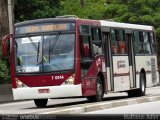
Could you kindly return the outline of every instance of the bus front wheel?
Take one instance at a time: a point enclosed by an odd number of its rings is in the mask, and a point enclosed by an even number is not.
[[[96,95],[92,96],[87,96],[87,99],[94,102],[99,102],[103,100],[103,95],[104,95],[102,82],[100,77],[98,75],[96,82]]]
[[[47,105],[48,99],[34,99],[34,102],[37,107],[45,107]]]

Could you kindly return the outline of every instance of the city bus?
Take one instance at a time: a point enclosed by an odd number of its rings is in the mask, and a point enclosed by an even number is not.
[[[129,96],[141,96],[145,95],[146,87],[150,87],[157,84],[159,81],[159,77],[157,61],[157,55],[156,38],[154,28],[151,26],[141,25],[137,25],[125,23],[111,22],[103,20],[97,20],[81,19],[75,16],[57,16],[59,17],[31,20],[14,24],[14,33],[7,35],[2,38],[2,53],[5,58],[10,58],[10,67],[12,84],[12,88],[14,100],[21,100],[32,99],[37,107],[44,107],[47,105],[48,99],[53,98],[84,97],[91,101],[101,102],[103,99],[104,94],[111,92],[127,92]]]

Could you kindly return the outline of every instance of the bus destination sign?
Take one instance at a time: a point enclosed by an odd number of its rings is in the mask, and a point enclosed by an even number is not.
[[[62,30],[67,30],[67,25],[65,24],[56,24],[54,25],[48,25],[36,26],[32,26],[26,27],[26,32],[29,33],[43,31],[49,31]]]
[[[73,23],[63,23],[61,24],[38,24],[25,26],[17,27],[15,30],[15,34],[19,34],[32,33],[42,32],[57,31],[62,31],[71,30],[75,30],[75,24]]]

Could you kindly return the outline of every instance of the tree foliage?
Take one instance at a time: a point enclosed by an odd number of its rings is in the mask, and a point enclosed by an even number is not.
[[[160,1],[158,0],[24,0],[16,0],[15,5],[15,21],[17,22],[27,20],[42,18],[54,17],[60,15],[75,15],[79,17],[79,18],[98,19],[113,19],[114,21],[131,23],[149,25],[153,25],[156,29],[159,40],[160,38],[160,21],[159,23],[160,15]]]
[[[122,22],[133,23],[138,24],[151,25],[155,27],[157,32],[157,36],[160,40],[160,31],[157,30],[160,28],[160,22],[158,22],[158,21],[160,17],[160,1],[158,0],[114,0],[111,2],[108,0],[107,8],[106,9],[104,18],[105,16],[112,17],[115,21]]]
[[[59,0],[16,0],[15,3],[15,8],[14,13],[16,18],[15,21],[17,22],[26,20],[30,20],[34,19],[50,17],[55,17],[59,12],[60,4]]]
[[[9,29],[8,16],[7,0],[0,0],[0,39],[1,39],[3,35],[4,37],[4,35],[9,33]],[[8,70],[6,61],[2,59],[1,51],[0,49],[0,84],[4,83],[8,83],[10,82],[9,75],[9,70]],[[1,45],[0,48],[1,49]]]
[[[83,6],[80,4],[81,0],[64,0],[61,2],[61,6],[62,6],[60,10],[60,12],[61,10],[60,15],[76,15],[80,18],[96,19],[102,19],[103,14],[105,10],[105,0],[83,0]]]

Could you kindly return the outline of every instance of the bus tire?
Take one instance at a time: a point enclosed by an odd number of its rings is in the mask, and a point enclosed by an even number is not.
[[[146,79],[144,73],[141,73],[140,76],[140,89],[138,89],[138,96],[145,96],[146,90]]]
[[[96,95],[92,96],[87,96],[87,99],[94,102],[99,102],[103,100],[103,95],[104,95],[102,81],[101,79],[98,75],[96,82]]]
[[[140,88],[138,89],[136,89],[128,91],[128,96],[130,97],[134,97],[145,96],[146,90],[146,79],[144,73],[140,73]]]
[[[37,107],[45,107],[47,105],[48,99],[34,99],[34,102]]]

